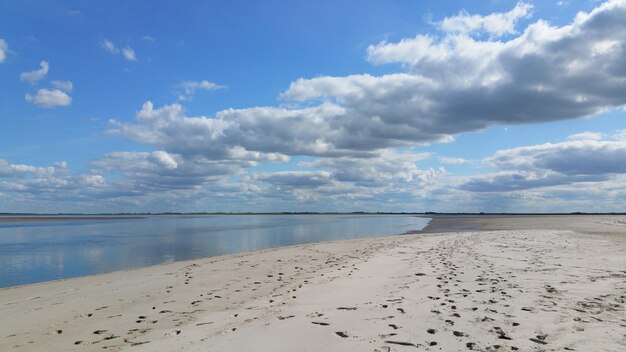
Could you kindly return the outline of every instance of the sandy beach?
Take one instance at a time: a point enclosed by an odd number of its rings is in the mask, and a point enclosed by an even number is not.
[[[436,217],[422,233],[389,237],[318,243],[155,266],[147,268],[11,288],[0,289],[0,351],[399,351],[421,350],[432,351],[626,351],[626,216],[468,217],[464,218]]]

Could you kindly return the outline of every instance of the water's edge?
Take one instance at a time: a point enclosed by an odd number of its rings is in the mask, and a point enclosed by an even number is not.
[[[223,231],[218,229],[213,232],[194,234],[189,238],[179,234],[173,235],[174,241],[166,242],[156,235],[154,240],[159,245],[170,246],[181,245],[177,242],[192,242],[188,244],[184,244],[182,248],[184,255],[178,256],[174,255],[164,260],[160,257],[156,260],[152,259],[141,262],[123,263],[117,266],[108,266],[100,268],[83,270],[84,263],[66,257],[60,265],[69,267],[61,274],[45,275],[37,273],[38,268],[33,265],[25,270],[25,275],[35,275],[30,278],[4,279],[0,278],[0,289],[12,288],[41,283],[59,281],[123,271],[136,270],[149,267],[174,263],[215,258],[231,255],[241,255],[294,246],[298,246],[316,243],[340,241],[368,238],[374,238],[413,234],[427,226],[430,219],[420,216],[407,216],[397,217],[398,223],[393,222],[394,218],[383,215],[357,218],[357,224],[361,219],[366,220],[360,227],[367,226],[367,221],[378,220],[390,220],[392,225],[378,233],[358,234],[358,228],[350,227],[351,234],[336,233],[332,234],[307,233],[293,234],[298,231],[302,232],[302,226],[290,224],[259,224],[259,229],[253,228],[246,228],[238,231],[255,232],[251,234],[240,235],[239,238],[231,238],[224,251],[207,254],[200,252],[184,252],[188,248],[192,248],[196,245],[201,246],[207,243],[197,243],[199,238],[228,237],[233,228]],[[116,256],[123,261],[129,256],[135,256],[131,249],[121,247],[110,246],[106,237],[100,240],[105,242],[96,245],[106,246],[103,257],[109,261],[116,262]],[[13,228],[13,230],[30,229],[35,229],[39,232],[54,231],[58,232],[69,231],[76,231],[75,223],[67,224],[54,223],[46,226],[38,222],[31,227],[26,224],[21,228]],[[327,223],[317,224],[305,223],[305,229],[319,229],[318,233],[338,224],[340,229],[349,225],[353,225],[354,219],[342,219],[346,224],[324,217]],[[0,253],[0,276],[5,276],[6,272],[11,270],[11,260],[2,260],[2,253]],[[116,227],[137,226],[134,220],[125,219],[116,222]],[[37,261],[29,257],[37,257],[37,251],[32,252],[24,251],[20,253],[26,260]],[[407,221],[416,218],[421,218],[424,223],[411,223]],[[49,266],[56,264],[46,257],[45,264]],[[401,227],[416,226],[417,228],[401,231]],[[394,226],[399,227],[397,232],[388,232],[387,230],[393,231]],[[62,244],[70,247],[74,245],[70,238],[69,244]],[[119,241],[120,236],[118,235],[110,241]],[[80,247],[75,250],[85,251],[90,249]],[[79,222],[89,226],[99,226],[85,222]],[[72,266],[77,266],[82,268],[72,270]],[[7,243],[0,242],[0,249],[4,243],[6,249]],[[152,242],[153,238],[149,238],[147,242]],[[283,218],[277,218],[269,220],[280,220]],[[106,224],[114,221],[107,220]],[[236,243],[237,239],[243,243]],[[65,225],[72,227],[66,229]],[[101,253],[95,253],[96,257]],[[256,231],[260,231],[258,235]]]

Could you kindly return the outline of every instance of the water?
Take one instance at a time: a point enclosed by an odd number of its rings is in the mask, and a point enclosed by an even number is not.
[[[115,271],[177,261],[291,245],[333,240],[392,235],[422,229],[429,220],[408,215],[213,215],[209,216],[156,216],[143,219],[113,220],[0,223],[0,287],[5,287]]]

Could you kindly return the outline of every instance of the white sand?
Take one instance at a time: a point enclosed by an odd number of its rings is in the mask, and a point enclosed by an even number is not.
[[[88,351],[92,350],[175,351],[408,351],[417,349],[439,351],[477,350],[484,351],[626,351],[626,245],[625,222],[601,226],[619,226],[611,235],[587,235],[561,230],[521,230],[416,235],[322,243],[163,265],[142,269],[0,290],[0,351]]]

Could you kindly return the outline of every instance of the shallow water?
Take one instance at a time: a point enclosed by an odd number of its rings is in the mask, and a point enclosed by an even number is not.
[[[428,220],[409,215],[209,215],[205,216],[152,216],[144,219],[0,223],[0,287],[5,287],[128,269],[163,263],[291,245],[334,240],[393,235],[421,229],[427,224]]]

